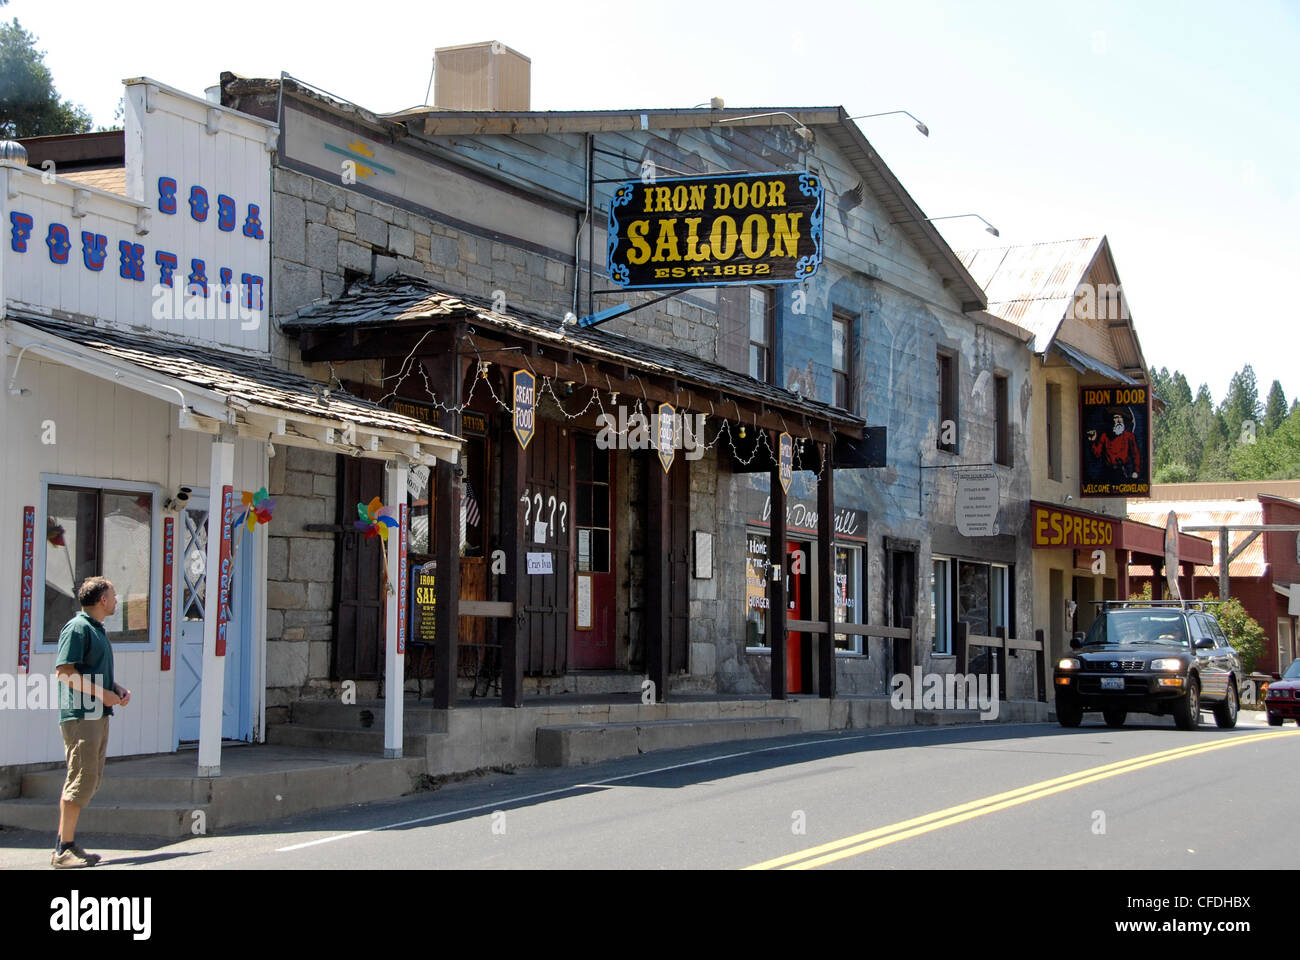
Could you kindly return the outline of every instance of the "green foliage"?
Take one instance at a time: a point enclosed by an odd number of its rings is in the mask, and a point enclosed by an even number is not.
[[[1193,481],[1196,477],[1186,463],[1174,461],[1158,468],[1152,475],[1152,482],[1164,484],[1171,483],[1184,483]]]
[[[1248,674],[1254,671],[1257,664],[1266,651],[1267,636],[1258,622],[1252,618],[1238,599],[1230,597],[1228,601],[1218,605],[1214,610],[1216,616],[1229,641],[1241,658],[1243,670]],[[1205,596],[1206,601],[1216,599],[1212,596]]]
[[[1239,444],[1231,451],[1230,471],[1236,479],[1264,480],[1300,478],[1300,416],[1293,412],[1273,431],[1257,437],[1255,444]]]
[[[21,27],[15,18],[11,24],[0,24],[0,133],[8,137],[25,137],[86,132],[91,129],[92,118],[84,108],[60,99],[49,70],[44,63],[44,52],[35,49],[36,38]]]
[[[1288,414],[1288,408],[1283,388],[1278,380],[1274,380],[1270,389],[1265,407],[1263,423],[1265,432],[1271,433],[1279,427]]]

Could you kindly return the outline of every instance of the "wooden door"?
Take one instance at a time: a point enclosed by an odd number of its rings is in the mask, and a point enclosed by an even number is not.
[[[690,491],[689,462],[679,452],[669,473],[669,611],[670,625],[669,648],[669,671],[674,673],[689,670],[690,611],[689,607],[690,531]],[[659,469],[657,459],[651,463],[651,469]]]
[[[529,573],[520,589],[524,599],[526,656],[525,672],[534,675],[562,675],[568,667],[571,568],[570,555],[574,517],[570,496],[571,483],[569,431],[558,422],[537,418],[536,432],[527,450],[526,484],[523,499],[525,509],[524,542],[518,546],[535,559],[534,568],[549,563],[550,573]]]
[[[384,598],[382,590],[381,551],[379,538],[367,539],[354,526],[358,518],[357,505],[383,495],[383,461],[339,456],[338,521],[342,528],[336,545],[334,680],[379,680],[384,666]]]
[[[574,434],[573,439],[573,504],[576,547],[574,583],[574,616],[571,635],[571,665],[573,669],[609,670],[615,668],[616,640],[615,605],[615,528],[614,453],[597,446],[594,435]]]

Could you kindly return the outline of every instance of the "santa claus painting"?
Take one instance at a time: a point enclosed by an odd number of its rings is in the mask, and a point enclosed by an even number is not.
[[[1140,447],[1122,408],[1110,407],[1106,410],[1111,420],[1111,429],[1107,434],[1094,429],[1087,430],[1086,437],[1094,464],[1101,464],[1102,474],[1120,482],[1132,482],[1140,477],[1142,468]]]

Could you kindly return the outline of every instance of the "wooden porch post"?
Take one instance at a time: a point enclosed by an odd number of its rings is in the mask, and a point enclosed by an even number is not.
[[[787,629],[786,572],[787,568],[786,545],[786,494],[780,480],[779,431],[770,431],[768,437],[773,462],[769,474],[771,513],[770,526],[768,600],[768,640],[771,651],[771,698],[777,700],[787,699]]]
[[[1118,600],[1128,600],[1130,595],[1129,575],[1128,571],[1129,565],[1129,550],[1116,549],[1114,552],[1116,568],[1116,596]]]
[[[523,505],[522,500],[527,475],[526,454],[507,423],[502,431],[500,444],[502,497],[501,534],[500,546],[505,554],[505,571],[500,582],[500,600],[514,604],[514,615],[498,622],[498,635],[502,644],[501,659],[501,697],[503,706],[521,707],[523,703],[523,677],[525,664],[527,615],[525,609],[527,599],[526,558],[526,534],[522,517]]]
[[[656,452],[644,453],[646,486],[645,501],[646,516],[644,630],[645,665],[656,702],[665,702],[667,698],[667,680],[669,673],[670,635],[670,574],[669,570],[670,524],[669,510],[670,484],[668,472],[664,470]]]
[[[835,645],[835,517],[833,446],[833,441],[819,445],[821,470],[818,481],[818,564],[820,577],[818,585],[820,616],[828,625],[818,647],[818,681],[819,697],[830,700],[836,696]]]
[[[405,637],[399,650],[399,626],[402,621],[401,602],[406,596],[403,585],[406,575],[405,553],[402,549],[404,529],[399,528],[387,539],[387,578],[392,588],[385,598],[385,667],[384,756],[389,759],[402,757],[404,695]],[[408,462],[404,456],[386,465],[384,502],[398,509],[398,518],[405,525],[406,518]]]
[[[435,559],[436,565],[433,705],[435,709],[449,709],[455,706],[458,658],[461,509],[463,465],[460,460],[455,464],[439,459],[430,485],[435,492],[434,526],[436,533]],[[456,328],[439,344],[431,345],[430,380],[439,402],[445,405],[440,428],[459,436],[461,427],[459,408],[462,395],[463,372],[459,346],[462,329]]]
[[[233,476],[234,444],[238,434],[233,426],[225,426],[212,440],[210,447],[209,505],[207,525],[206,580],[207,585],[204,622],[197,776],[214,778],[220,776],[224,688],[226,636],[228,629],[225,608],[229,598],[232,579],[231,562],[231,526],[233,519]]]

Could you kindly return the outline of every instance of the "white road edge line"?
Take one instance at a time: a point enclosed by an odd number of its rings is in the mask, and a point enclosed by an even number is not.
[[[902,730],[876,733],[862,732],[745,751],[687,762],[531,794],[403,821],[317,839],[276,849],[275,852],[283,853],[381,831],[434,821],[482,810],[495,810],[513,804],[647,776],[659,773],[751,755],[812,745],[831,743],[841,740],[890,736],[930,731],[910,727]],[[998,725],[1000,729],[1019,726],[1041,725],[1035,722]],[[936,727],[935,732],[946,728]]]

